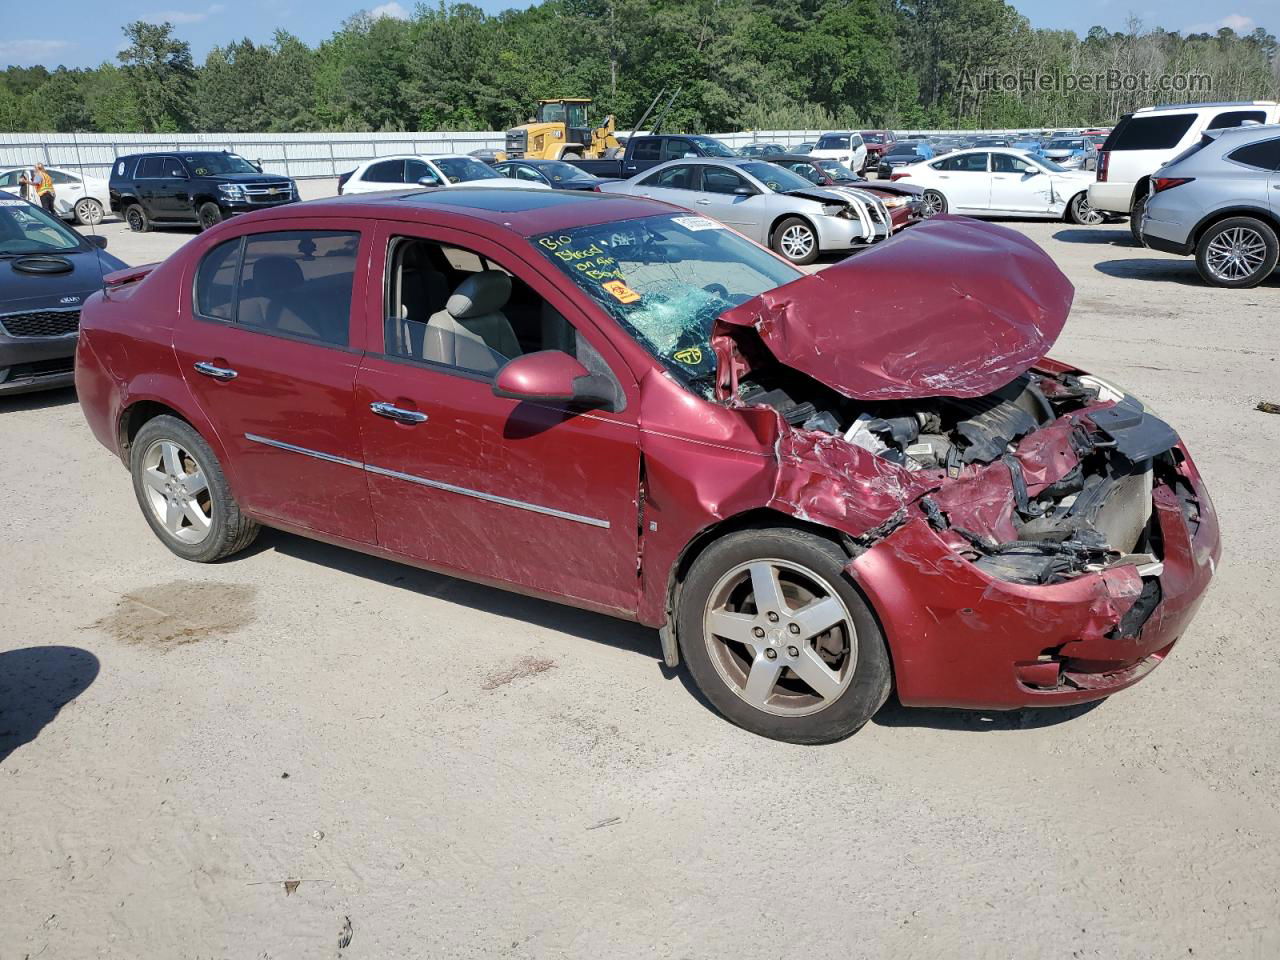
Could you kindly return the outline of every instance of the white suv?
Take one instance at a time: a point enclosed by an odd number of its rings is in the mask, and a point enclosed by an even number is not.
[[[1097,155],[1096,180],[1089,188],[1088,203],[1096,210],[1131,216],[1130,227],[1135,240],[1141,244],[1141,220],[1150,189],[1148,180],[1159,168],[1196,143],[1205,130],[1235,127],[1248,123],[1268,124],[1280,121],[1280,104],[1274,101],[1248,101],[1147,107],[1121,117]]]
[[[823,133],[815,147],[808,152],[809,157],[821,159],[834,159],[860,174],[864,171],[867,163],[867,149],[860,133],[853,131]]]

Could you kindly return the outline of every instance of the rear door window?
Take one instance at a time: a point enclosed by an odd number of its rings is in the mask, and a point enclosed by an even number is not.
[[[405,183],[405,165],[403,160],[389,160],[373,164],[366,171],[362,178],[365,182],[384,183]]]
[[[1105,149],[1115,151],[1160,150],[1175,148],[1195,121],[1194,113],[1140,116],[1135,116],[1119,124],[1108,139]]]
[[[658,161],[662,151],[662,140],[656,139],[646,139],[636,142],[632,148],[632,159],[638,161]]]
[[[698,152],[690,141],[680,138],[670,138],[663,142],[661,160],[681,159],[687,156],[696,156]]]
[[[138,162],[137,171],[135,175],[137,179],[159,179],[165,176],[164,164],[166,158],[158,157],[144,157]]]
[[[250,235],[223,243],[206,254],[198,269],[194,294],[196,313],[207,318],[228,321],[269,334],[309,340],[340,347],[348,347],[353,282],[360,234],[346,231],[283,231]]]
[[[1280,169],[1280,139],[1272,139],[1240,147],[1229,154],[1227,159],[1265,171],[1275,171]]]

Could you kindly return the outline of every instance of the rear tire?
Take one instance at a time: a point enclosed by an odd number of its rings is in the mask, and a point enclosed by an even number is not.
[[[1144,194],[1135,201],[1131,209],[1129,226],[1133,240],[1139,246],[1145,246],[1142,236],[1142,220],[1149,195]]]
[[[1067,210],[1067,216],[1070,222],[1079,225],[1098,225],[1104,222],[1105,218],[1100,212],[1091,207],[1088,201],[1087,192],[1082,191],[1070,200]]]
[[[243,550],[257,537],[260,525],[242,514],[214,453],[197,431],[183,420],[164,414],[144,423],[129,448],[134,491],[144,516],[158,538],[175,554],[190,561],[209,563]]]
[[[131,231],[138,233],[144,233],[150,231],[151,223],[145,210],[139,203],[132,203],[125,210],[125,220]]]
[[[871,609],[843,572],[849,557],[833,543],[808,532],[789,528],[764,528],[732,532],[709,546],[694,562],[682,584],[676,613],[677,635],[685,664],[700,690],[724,717],[755,734],[793,743],[826,743],[847,737],[863,726],[887,699],[891,688],[891,669],[883,638]]]
[[[928,219],[934,216],[948,213],[948,203],[946,197],[940,191],[933,189],[926,189],[921,196],[923,203],[921,214],[921,219]]]
[[[1263,221],[1250,217],[1232,217],[1215,224],[1203,233],[1196,245],[1196,264],[1202,278],[1210,285],[1234,289],[1244,289],[1256,286],[1272,273],[1280,256],[1280,244],[1273,229]]]
[[[197,213],[201,231],[207,230],[220,223],[224,218],[221,210],[217,204],[212,202],[205,202],[199,206]]]
[[[799,217],[788,217],[777,226],[771,239],[771,248],[795,265],[807,265],[813,263],[819,252],[818,236],[815,229],[806,221]]]
[[[95,226],[103,220],[104,210],[100,202],[92,198],[83,198],[75,204],[74,209],[75,220],[79,224],[89,226]]]

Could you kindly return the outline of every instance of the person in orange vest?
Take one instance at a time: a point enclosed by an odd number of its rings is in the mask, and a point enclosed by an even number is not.
[[[54,214],[55,189],[51,178],[42,163],[38,162],[35,167],[33,181],[40,204],[47,213]]]

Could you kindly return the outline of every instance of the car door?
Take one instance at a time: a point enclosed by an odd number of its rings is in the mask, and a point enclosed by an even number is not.
[[[701,192],[701,169],[699,165],[690,163],[683,163],[660,167],[641,180],[636,191],[639,195],[668,202],[689,209],[695,208]]]
[[[1053,204],[1052,179],[1038,167],[1014,155],[1000,152],[991,152],[990,157],[991,172],[989,208],[994,212],[1007,212],[1023,214],[1048,214]]]
[[[86,195],[84,185],[80,177],[60,170],[48,170],[49,175],[55,187],[55,208],[58,213],[65,216],[70,216],[75,204]]]
[[[702,190],[697,193],[696,205],[712,217],[759,242],[767,227],[762,221],[767,219],[766,192],[752,183],[739,172],[728,166],[708,163],[701,165],[702,179]]]
[[[183,376],[225,451],[234,493],[246,509],[282,525],[354,542],[372,543],[375,534],[353,405],[353,384],[364,345],[363,323],[352,330],[353,303],[362,303],[371,239],[367,230],[347,220],[267,220],[207,250],[183,288],[173,345]]]
[[[366,167],[362,173],[345,187],[344,193],[365,193],[402,188],[405,183],[405,164],[403,158],[395,158],[376,162]]]
[[[381,352],[370,351],[357,377],[356,410],[380,546],[433,567],[536,594],[562,596],[612,612],[633,612],[637,602],[639,453],[638,394],[630,371],[572,300],[524,260],[496,242],[464,232],[394,222],[380,227],[373,276],[386,276],[386,292],[370,288],[366,302],[370,342],[381,338]],[[627,399],[619,410],[575,410],[556,403],[519,402],[493,395],[493,375],[512,354],[559,348],[576,356],[590,370],[610,375]],[[475,285],[507,284],[506,295],[475,294]],[[463,309],[482,300],[483,318]]]
[[[933,165],[940,188],[947,199],[951,210],[968,210],[985,211],[989,209],[991,190],[991,182],[988,164],[990,154],[983,151],[950,156]]]
[[[155,200],[153,218],[168,220],[192,220],[195,216],[191,192],[190,177],[181,160],[174,156],[161,157],[160,176],[153,186]]]
[[[645,137],[629,143],[622,165],[622,177],[628,178],[633,176],[640,171],[661,162],[663,139],[655,137]]]

